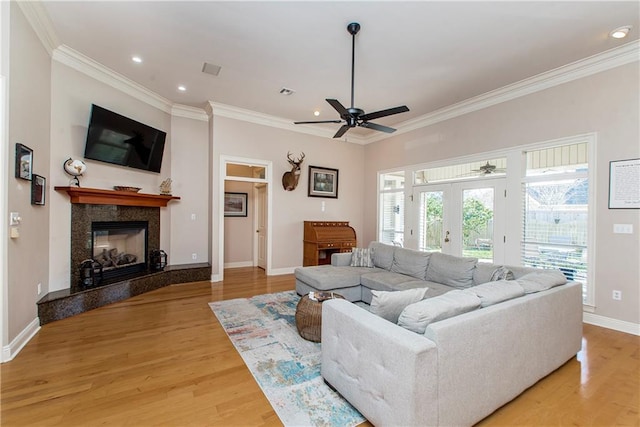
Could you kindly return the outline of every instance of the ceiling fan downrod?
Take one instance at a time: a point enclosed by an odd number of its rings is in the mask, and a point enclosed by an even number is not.
[[[355,37],[361,28],[359,23],[352,22],[347,27],[348,32],[352,35],[352,61],[351,66],[352,64],[351,71],[351,108],[354,108],[355,103],[354,102],[354,89],[355,83],[354,85],[355,77],[354,79],[355,73]]]

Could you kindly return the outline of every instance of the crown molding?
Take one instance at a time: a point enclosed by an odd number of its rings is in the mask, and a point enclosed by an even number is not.
[[[311,135],[326,138],[332,138],[334,133],[333,131],[310,125],[295,125],[292,120],[287,119],[229,105],[209,101],[208,105],[213,116],[225,117],[252,123]],[[364,143],[363,138],[357,137],[351,137],[343,140],[352,143]]]
[[[398,129],[393,135],[402,134],[505,102],[595,74],[640,60],[640,39],[627,44],[537,75],[449,106],[417,118],[396,124]],[[371,143],[389,138],[388,134],[368,136],[365,143]]]
[[[17,3],[25,17],[31,26],[44,47],[50,56],[51,56],[53,52],[60,44],[59,38],[58,38],[51,21],[42,3],[38,1],[17,1]]]
[[[310,125],[294,125],[292,120],[265,114],[250,110],[209,101],[204,110],[172,103],[167,99],[65,45],[61,45],[44,6],[38,1],[17,1],[18,4],[43,45],[53,59],[163,111],[170,114],[204,121],[203,115],[215,115],[325,138],[332,138],[334,132],[322,127]],[[355,136],[342,137],[343,141],[364,145],[409,132],[489,107],[521,97],[640,60],[640,39],[624,45],[563,66],[477,96],[396,125],[397,131],[393,134],[375,133],[367,137]]]
[[[174,117],[181,117],[194,120],[204,121],[208,122],[209,116],[205,110],[201,108],[194,107],[180,104],[173,104],[171,108],[171,115]]]
[[[123,92],[158,109],[170,114],[173,103],[169,100],[161,96],[139,84],[112,70],[83,54],[65,45],[62,45],[53,51],[53,60],[57,61],[97,80]]]

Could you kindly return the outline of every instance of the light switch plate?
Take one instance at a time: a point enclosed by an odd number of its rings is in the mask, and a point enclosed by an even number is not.
[[[633,234],[633,224],[614,224],[613,228],[613,232],[616,234]]]
[[[15,226],[20,224],[21,220],[21,218],[19,212],[10,212],[10,226]]]

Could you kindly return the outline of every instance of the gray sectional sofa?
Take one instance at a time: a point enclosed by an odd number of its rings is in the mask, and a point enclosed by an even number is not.
[[[580,283],[568,282],[559,270],[545,270],[480,263],[472,258],[453,257],[438,253],[427,253],[372,242],[370,246],[370,267],[351,266],[351,254],[333,254],[332,265],[296,268],[296,289],[299,294],[315,291],[336,291],[347,299],[323,302],[322,345],[322,374],[324,379],[376,426],[448,426],[471,425],[481,420],[572,358],[581,349],[582,329],[582,292]],[[372,308],[385,297],[400,295],[419,292],[420,300],[403,307],[396,324],[348,301],[373,302]]]

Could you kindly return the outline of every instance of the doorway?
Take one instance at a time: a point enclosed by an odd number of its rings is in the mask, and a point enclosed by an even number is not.
[[[414,186],[413,200],[417,201],[414,214],[418,221],[417,237],[419,250],[440,252],[452,255],[478,258],[481,262],[504,262],[505,178],[499,178],[440,184]]]
[[[261,266],[269,276],[271,269],[271,196],[272,165],[270,161],[226,156],[220,156],[220,184],[218,196],[218,244],[216,249],[218,253],[217,272],[212,274],[212,281],[223,281],[225,262],[225,247],[226,239],[230,239],[234,236],[226,236],[225,227],[225,187],[229,184],[247,184],[253,194],[247,197],[247,201],[254,205],[246,207],[254,218],[243,226],[245,232],[242,238],[251,256],[251,261],[247,261],[247,266]]]

